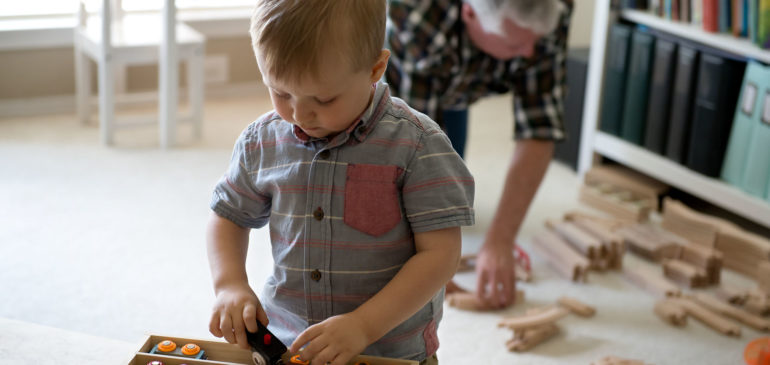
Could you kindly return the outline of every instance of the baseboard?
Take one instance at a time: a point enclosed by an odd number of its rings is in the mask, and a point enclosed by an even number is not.
[[[6,118],[58,114],[74,114],[76,110],[74,94],[0,100],[0,118]],[[205,99],[213,100],[249,94],[266,95],[266,89],[261,82],[251,82],[247,83],[237,83],[206,86]],[[116,95],[116,106],[117,110],[143,107],[152,107],[157,104],[158,94],[155,90],[128,94]],[[93,106],[96,110],[98,103],[98,98],[94,95],[91,100]],[[186,89],[180,89],[179,94],[184,102],[186,94]]]

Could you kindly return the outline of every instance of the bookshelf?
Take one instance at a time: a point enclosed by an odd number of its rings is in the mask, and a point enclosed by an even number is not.
[[[770,228],[770,202],[751,196],[719,179],[708,177],[693,171],[688,168],[636,145],[598,130],[601,103],[605,56],[605,47],[593,46],[591,50],[587,77],[578,171],[582,175],[592,166],[594,159],[597,155],[606,157],[653,177],[674,187],[761,225]],[[640,24],[718,49],[766,63],[770,63],[770,51],[761,49],[751,44],[748,40],[735,38],[730,35],[709,33],[696,26],[674,22],[640,11],[632,10],[615,11],[610,5],[611,0],[597,0],[594,15],[594,25],[591,43],[595,45],[606,44],[609,26],[619,18]]]

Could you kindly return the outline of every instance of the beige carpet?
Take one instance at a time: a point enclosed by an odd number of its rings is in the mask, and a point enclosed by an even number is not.
[[[38,338],[55,350],[95,338],[122,343],[139,343],[147,333],[209,338],[207,324],[213,297],[204,247],[204,232],[211,189],[225,169],[233,142],[244,126],[270,106],[264,95],[252,94],[207,102],[203,141],[193,142],[184,128],[179,149],[159,151],[155,128],[119,131],[116,148],[99,146],[97,127],[79,125],[71,115],[0,120],[0,287],[0,320],[0,363],[13,358],[15,363],[100,363],[75,354],[45,362],[29,353],[29,346],[17,350],[18,338],[53,327],[51,335]],[[575,285],[560,279],[535,256],[535,283],[523,285],[528,300],[522,305],[501,313],[467,313],[447,307],[439,332],[440,344],[439,357],[442,364],[586,364],[610,354],[635,358],[658,364],[741,364],[741,352],[747,342],[760,335],[745,328],[742,339],[725,338],[692,320],[685,329],[670,328],[652,314],[653,297],[627,285],[618,274],[592,275],[588,284]],[[483,101],[473,109],[467,161],[477,180],[477,226],[464,230],[464,252],[475,252],[491,219],[512,147],[509,98],[503,97]],[[586,320],[572,315],[561,320],[562,334],[525,354],[509,353],[503,345],[511,333],[495,326],[502,316],[522,313],[528,307],[547,304],[566,293],[598,306],[598,317]],[[575,207],[578,178],[566,167],[553,163],[520,236],[523,247],[528,248],[528,236],[542,229],[542,221]],[[259,291],[271,265],[266,230],[253,231],[248,263],[252,285]],[[471,273],[458,275],[458,281],[470,288],[475,284]],[[115,364],[130,356],[116,349]],[[71,334],[72,341],[50,341]],[[645,265],[641,261],[630,258],[628,265]],[[731,274],[725,279],[741,281]]]

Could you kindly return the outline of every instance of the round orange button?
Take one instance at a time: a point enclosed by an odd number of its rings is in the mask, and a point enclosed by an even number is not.
[[[198,345],[194,344],[190,343],[192,344],[186,344],[181,350],[182,354],[187,355],[195,355],[199,353],[201,349]]]
[[[176,345],[173,341],[167,340],[163,340],[165,341],[160,342],[157,347],[159,351],[166,352],[170,352],[175,350],[176,349]]]
[[[746,347],[744,353],[744,359],[747,365],[770,365],[770,337],[763,337],[751,341]]]
[[[307,361],[301,360],[300,355],[298,354],[293,356],[290,359],[290,363],[293,364],[298,364],[305,365],[309,364],[309,361]]]

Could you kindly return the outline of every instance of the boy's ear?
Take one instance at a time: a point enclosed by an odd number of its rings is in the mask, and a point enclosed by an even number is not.
[[[375,83],[380,80],[385,71],[387,67],[388,60],[390,56],[390,51],[386,49],[383,49],[372,69],[370,80],[371,83]]]

